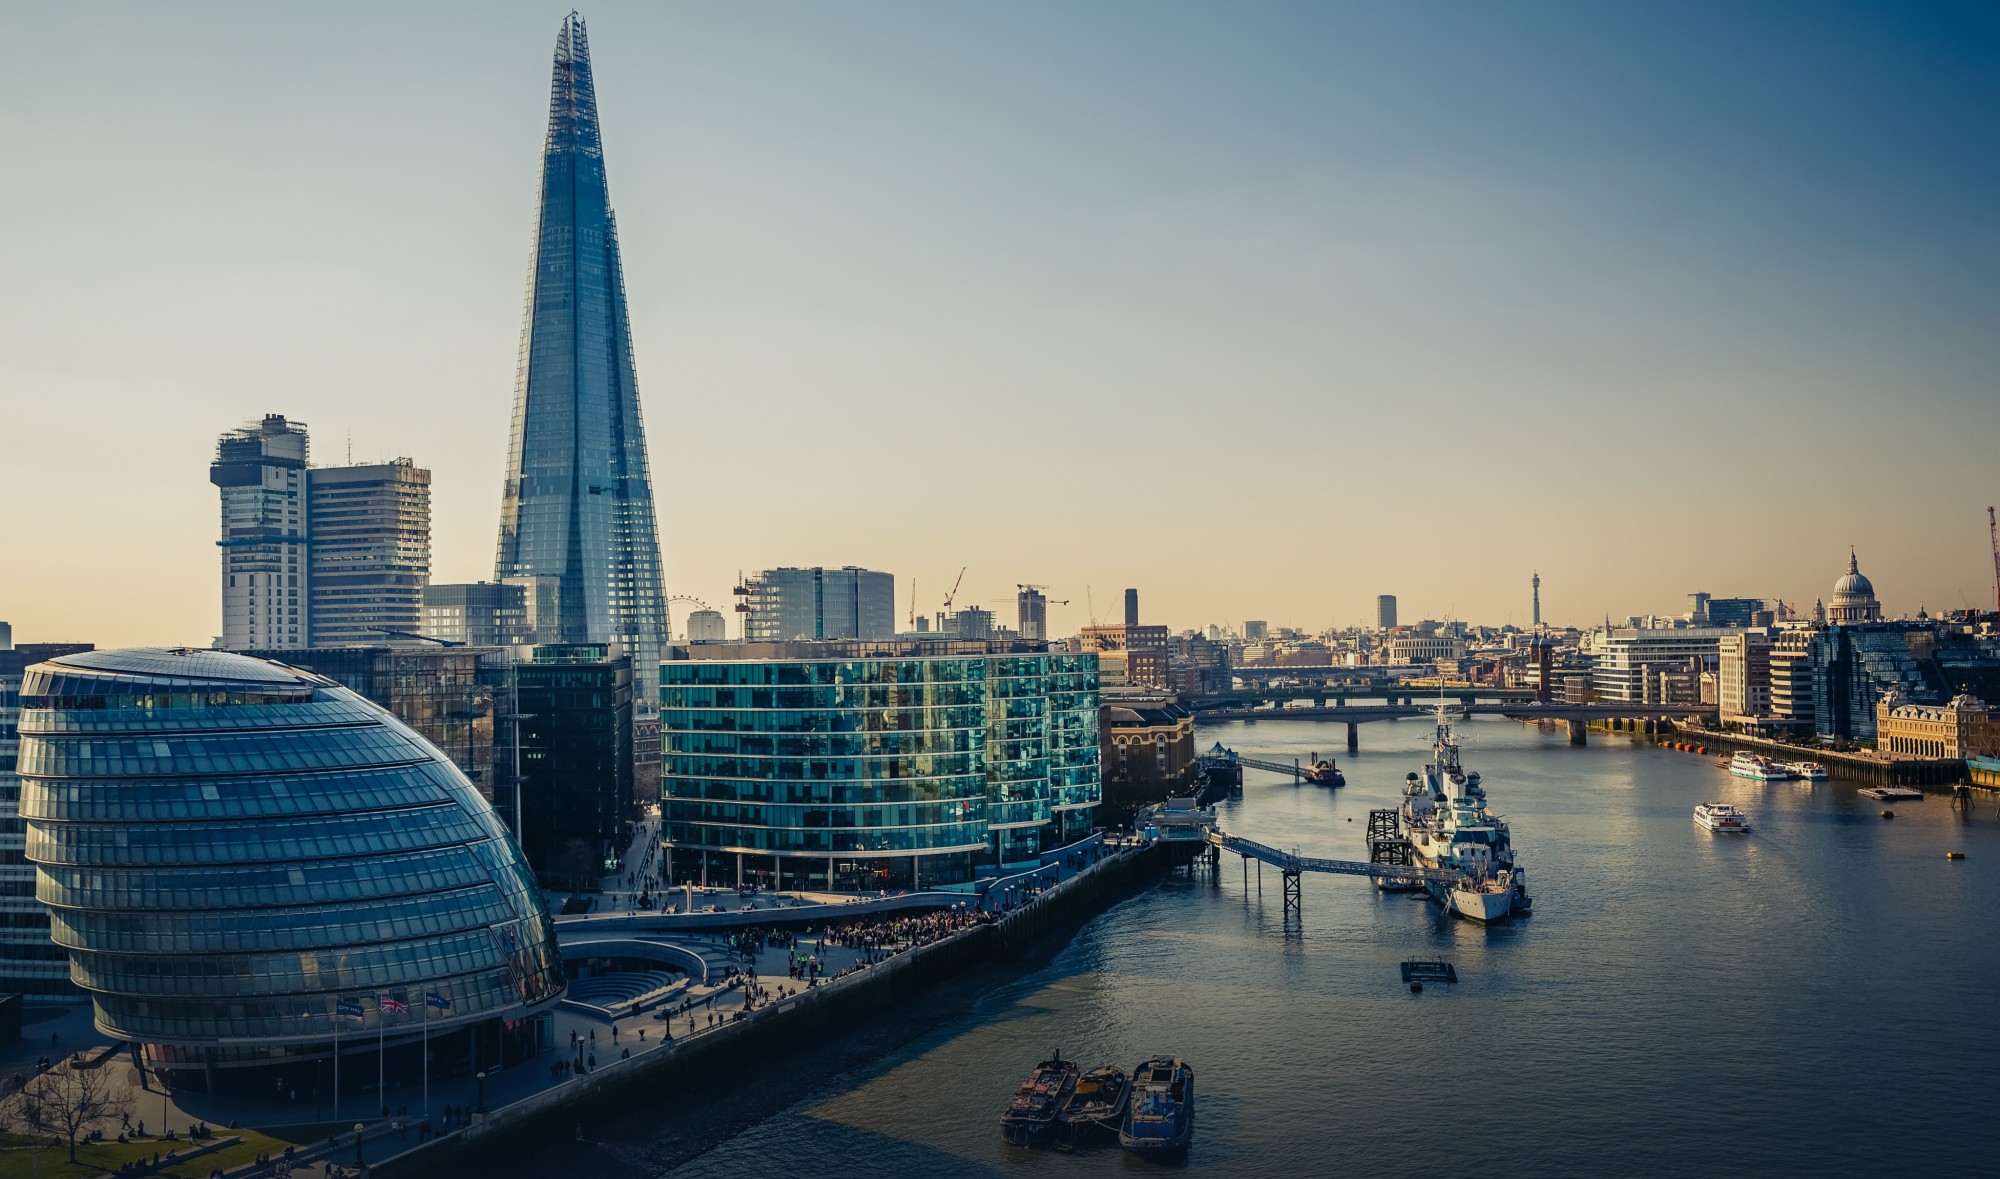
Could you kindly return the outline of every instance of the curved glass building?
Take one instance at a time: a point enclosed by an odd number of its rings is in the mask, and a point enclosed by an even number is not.
[[[552,924],[513,839],[451,760],[388,713],[331,680],[274,662],[216,651],[139,649],[69,655],[26,669],[22,686],[19,771],[28,849],[55,942],[68,950],[73,980],[92,997],[101,1031],[135,1041],[177,1083],[227,1084],[216,1070],[275,1064],[318,1067],[341,1036],[373,1057],[379,1037],[405,1072],[417,1069],[415,1038],[426,1037],[435,1074],[486,1068],[531,1054],[552,1036],[546,1016],[564,989]]]
[[[983,644],[915,644],[755,643],[684,650],[660,665],[664,866],[673,883],[739,884],[842,891],[959,886],[998,866],[1034,865],[1042,850],[1089,834],[1092,808],[1100,801],[1096,654],[1034,650],[986,651]]]

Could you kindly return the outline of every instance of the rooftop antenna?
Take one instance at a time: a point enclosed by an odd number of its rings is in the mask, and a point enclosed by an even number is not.
[[[346,465],[352,466],[352,434],[350,429],[346,436]]]

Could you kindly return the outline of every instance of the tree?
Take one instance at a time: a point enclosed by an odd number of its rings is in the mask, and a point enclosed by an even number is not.
[[[93,1129],[119,1121],[131,1112],[130,1098],[99,1068],[81,1067],[66,1059],[31,1079],[12,1097],[7,1108],[8,1121],[32,1134],[46,1134],[68,1141],[69,1161],[75,1164],[77,1140]]]

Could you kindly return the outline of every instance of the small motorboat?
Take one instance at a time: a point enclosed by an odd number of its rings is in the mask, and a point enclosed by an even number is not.
[[[1697,806],[1693,812],[1693,820],[1695,824],[1715,833],[1747,833],[1750,829],[1746,816],[1733,805],[1721,803],[1705,803]]]
[[[1195,1093],[1192,1068],[1178,1057],[1158,1056],[1141,1063],[1133,1072],[1132,1096],[1119,1133],[1121,1147],[1138,1154],[1160,1157],[1184,1154],[1192,1141]]]
[[[1865,788],[1858,791],[1859,795],[1882,801],[1920,801],[1923,797],[1922,792],[1913,788],[1897,786],[1880,786]]]
[[[1052,1058],[1038,1063],[1031,1077],[1019,1087],[1001,1119],[1003,1137],[1008,1143],[1019,1146],[1034,1146],[1046,1143],[1060,1111],[1069,1100],[1078,1083],[1078,1067],[1075,1062],[1062,1060],[1059,1048]]]
[[[1107,1065],[1092,1069],[1081,1075],[1070,1098],[1056,1115],[1055,1144],[1059,1149],[1072,1149],[1100,1133],[1115,1132],[1123,1119],[1131,1096],[1130,1075],[1120,1067]]]
[[[1796,761],[1783,764],[1795,779],[1807,781],[1826,781],[1830,776],[1827,767],[1821,763],[1810,761]]]

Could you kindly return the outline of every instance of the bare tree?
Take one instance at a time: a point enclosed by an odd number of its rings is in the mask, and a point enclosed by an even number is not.
[[[131,1102],[126,1093],[114,1085],[103,1069],[82,1067],[67,1059],[27,1081],[7,1102],[7,1120],[31,1134],[48,1135],[68,1141],[69,1161],[75,1164],[77,1141],[96,1127],[120,1121],[131,1112]]]

